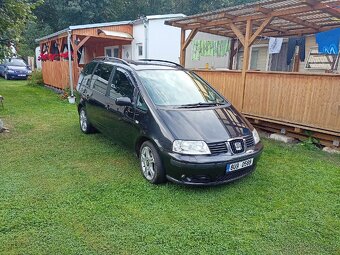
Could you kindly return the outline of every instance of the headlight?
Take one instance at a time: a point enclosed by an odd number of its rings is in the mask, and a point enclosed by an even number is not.
[[[204,141],[191,141],[175,140],[173,143],[173,152],[180,153],[180,154],[199,155],[204,155],[211,154],[209,149],[207,145]]]
[[[252,132],[255,144],[259,143],[260,142],[260,138],[258,133],[256,129],[254,127],[254,130]]]
[[[6,71],[9,73],[14,73],[16,71],[9,69]]]

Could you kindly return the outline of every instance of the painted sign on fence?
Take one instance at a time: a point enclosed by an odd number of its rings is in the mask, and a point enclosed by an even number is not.
[[[230,50],[230,40],[210,41],[212,40],[193,40],[192,43],[192,60],[200,60],[202,56],[203,57],[215,57],[213,56],[220,57],[225,57]]]

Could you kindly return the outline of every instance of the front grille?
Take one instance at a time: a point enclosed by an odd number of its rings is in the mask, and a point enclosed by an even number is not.
[[[244,142],[243,139],[236,139],[229,142],[229,143],[233,153],[236,154],[243,153],[245,150]]]
[[[248,136],[246,137],[245,138],[245,143],[247,148],[254,146],[255,144],[253,136]]]
[[[216,143],[209,143],[208,146],[210,150],[211,154],[215,154],[226,153],[228,152],[228,148],[227,147],[226,142],[218,142]]]

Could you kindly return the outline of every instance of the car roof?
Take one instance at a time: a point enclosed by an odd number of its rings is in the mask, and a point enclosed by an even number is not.
[[[109,64],[113,63],[118,64],[124,66],[124,65],[129,67],[137,71],[142,70],[171,70],[184,69],[181,65],[177,64],[177,63],[164,60],[150,59],[142,59],[137,61],[131,60],[125,60],[117,58],[111,57],[99,57],[94,59],[94,61],[104,62]]]

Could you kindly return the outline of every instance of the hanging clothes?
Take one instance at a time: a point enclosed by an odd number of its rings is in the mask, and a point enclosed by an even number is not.
[[[337,55],[339,53],[340,33],[340,28],[336,28],[328,31],[322,32],[316,34],[316,41],[318,45],[318,52],[322,54],[333,54]]]
[[[300,61],[304,62],[305,60],[305,37],[303,36],[301,37],[295,37],[289,38],[288,42],[287,59],[287,65],[291,65],[290,64],[295,53],[295,50],[296,46],[299,46],[299,55]]]
[[[283,38],[278,38],[270,37],[269,40],[269,54],[276,54],[280,53],[283,41]]]

